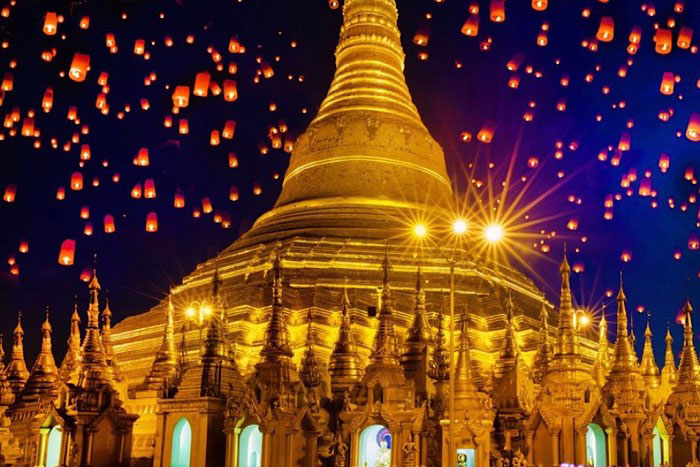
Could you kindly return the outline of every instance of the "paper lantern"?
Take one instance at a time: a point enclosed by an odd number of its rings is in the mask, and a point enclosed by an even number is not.
[[[220,135],[218,130],[212,130],[210,134],[210,145],[215,146],[219,145],[220,143]]]
[[[140,183],[137,183],[132,189],[130,193],[131,197],[135,199],[137,199],[141,198],[142,194],[142,187]]]
[[[267,79],[272,78],[274,75],[274,71],[270,65],[269,63],[263,61],[261,64],[261,69],[263,76]]]
[[[259,183],[255,182],[253,185],[253,194],[256,196],[258,196],[262,194],[262,189]]]
[[[285,135],[284,146],[284,151],[291,154],[294,148],[294,144],[295,142],[293,138],[289,135]]]
[[[229,163],[229,167],[231,168],[235,168],[238,167],[239,164],[238,159],[236,153],[231,152],[228,156]]]
[[[626,132],[623,132],[620,138],[618,145],[618,150],[621,151],[629,151],[630,149],[630,144],[631,146],[630,139],[631,141],[630,133]]]
[[[91,156],[91,152],[90,147],[88,144],[84,144],[81,146],[80,155],[80,159],[84,161],[90,160]]]
[[[85,80],[89,67],[90,60],[90,56],[86,54],[75,53],[72,60],[69,71],[69,77],[73,80],[77,82],[81,82]]]
[[[202,209],[203,213],[208,214],[212,212],[213,208],[210,200],[207,196],[201,200]]]
[[[512,58],[507,62],[506,67],[509,71],[513,71],[513,72],[517,71],[522,64],[524,60],[524,55],[520,53],[515,53]]]
[[[140,148],[138,152],[133,161],[133,164],[139,166],[144,167],[149,165],[149,152],[147,148]]]
[[[614,36],[614,21],[612,17],[608,16],[605,16],[601,18],[598,30],[596,34],[597,39],[602,42],[609,42],[613,40]]]
[[[662,173],[666,173],[666,172],[670,166],[670,159],[669,155],[665,153],[661,153],[659,161],[659,166],[660,170]]]
[[[669,95],[673,94],[674,90],[675,78],[673,72],[664,72],[663,74],[660,88],[660,92],[665,95]]]
[[[56,195],[56,199],[60,201],[64,200],[65,198],[65,188],[63,187],[58,187],[57,190]]]
[[[164,117],[164,121],[163,123],[164,127],[169,128],[173,127],[172,126],[172,123],[173,121],[171,116],[168,115]]]
[[[145,51],[145,41],[142,39],[139,39],[135,40],[133,52],[137,55],[143,55]]]
[[[108,214],[104,216],[104,231],[109,234],[115,232],[115,224],[114,219],[112,215]]]
[[[182,108],[187,107],[189,103],[189,97],[190,93],[189,86],[176,86],[172,96],[172,100],[175,107]]]
[[[84,219],[88,219],[90,216],[90,210],[89,206],[85,205],[81,207],[80,214],[80,218]]]
[[[546,0],[532,0],[532,8],[536,11],[542,11],[546,10],[548,5],[548,1]]]
[[[89,16],[83,16],[80,21],[79,23],[79,27],[82,29],[88,29],[90,24],[90,20]]]
[[[144,183],[144,198],[151,199],[156,197],[156,191],[155,184],[153,179],[146,179]]]
[[[579,222],[578,218],[573,218],[569,220],[567,224],[567,229],[574,231],[578,229],[579,223]]]
[[[697,232],[691,232],[688,237],[688,249],[693,250],[699,250],[700,248],[700,237]]]
[[[78,191],[83,189],[83,176],[81,172],[74,172],[71,176],[71,180],[70,185],[71,189],[75,191]]]
[[[206,97],[208,92],[211,76],[209,72],[199,72],[195,78],[195,82],[193,90],[193,94],[200,97]]]
[[[237,186],[231,186],[230,188],[229,197],[230,201],[234,202],[239,200],[239,190]]]
[[[496,22],[501,22],[505,21],[505,4],[504,0],[491,0],[490,5],[490,17],[491,21]]]
[[[44,93],[42,100],[42,108],[47,114],[52,108],[54,95],[53,90],[51,87],[47,87]]]
[[[150,233],[156,232],[158,229],[158,222],[157,213],[153,212],[149,212],[147,215],[146,222],[146,231]]]
[[[44,20],[43,31],[46,35],[55,35],[57,31],[57,14],[54,12],[47,12]]]
[[[688,49],[691,43],[693,34],[693,29],[686,26],[680,28],[677,41],[677,46],[682,49]]]
[[[700,113],[692,113],[690,117],[686,131],[686,135],[687,139],[693,142],[700,142]]]
[[[488,120],[483,126],[477,135],[477,139],[483,143],[490,144],[496,129],[496,123]]]
[[[186,119],[180,119],[178,123],[178,133],[181,134],[187,134],[189,133],[189,129],[188,120]]]
[[[233,138],[235,133],[236,123],[234,120],[228,120],[225,124],[221,136],[226,139],[231,139]]]
[[[29,250],[29,242],[26,240],[21,240],[19,246],[18,251],[23,254],[27,253]]]
[[[671,30],[668,29],[658,28],[654,37],[655,45],[655,51],[660,54],[669,54],[672,49],[672,35]]]
[[[464,23],[461,29],[462,34],[468,36],[473,37],[478,35],[479,27],[479,14],[472,14]]]
[[[224,101],[231,102],[237,100],[238,97],[237,84],[235,80],[226,79],[223,83],[224,91]]]
[[[420,46],[427,46],[429,41],[430,35],[430,29],[428,25],[422,24],[417,30],[414,36],[413,41],[414,44]]]
[[[66,266],[74,265],[75,248],[76,244],[75,240],[67,239],[62,242],[59,253],[58,260],[59,264]]]
[[[184,195],[181,191],[177,190],[174,196],[174,207],[177,208],[184,208],[185,206],[185,197]]]
[[[92,236],[93,232],[92,222],[86,222],[83,233],[86,236]]]

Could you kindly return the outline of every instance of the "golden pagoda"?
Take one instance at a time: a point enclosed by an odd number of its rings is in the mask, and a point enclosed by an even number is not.
[[[250,230],[214,258],[200,264],[155,307],[112,326],[109,306],[104,307],[100,329],[99,282],[93,274],[84,340],[80,343],[80,319],[76,312],[71,321],[69,345],[55,381],[53,371],[42,371],[41,385],[29,384],[22,346],[23,330],[18,324],[10,363],[0,373],[0,455],[17,465],[97,465],[225,467],[256,466],[410,467],[519,465],[698,465],[696,448],[700,437],[700,374],[693,341],[690,304],[685,305],[685,351],[677,374],[668,336],[666,362],[660,376],[651,352],[651,335],[647,332],[642,370],[631,345],[622,286],[618,295],[616,342],[611,355],[604,316],[597,336],[586,330],[572,299],[569,264],[565,254],[559,270],[561,282],[558,309],[550,305],[528,277],[507,265],[487,260],[458,245],[446,251],[447,238],[440,234],[417,250],[406,237],[418,221],[428,226],[452,225],[456,211],[443,153],[422,122],[407,88],[395,0],[345,0],[333,80],[315,118],[296,143],[277,203]],[[37,405],[28,393],[55,390],[52,381],[58,382],[58,399]],[[50,327],[43,328],[46,349],[41,361],[49,363]]]

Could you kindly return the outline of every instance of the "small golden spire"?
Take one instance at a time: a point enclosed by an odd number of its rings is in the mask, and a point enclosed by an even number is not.
[[[17,327],[15,327],[13,345],[10,361],[7,367],[7,378],[14,394],[18,394],[24,386],[29,376],[29,372],[24,359],[23,344],[23,340],[24,332],[21,323],[22,313],[19,311]]]
[[[697,381],[698,365],[698,359],[694,343],[694,338],[692,320],[692,314],[693,308],[688,297],[682,309],[684,316],[684,339],[682,356],[678,371],[678,385],[689,384],[693,384]]]
[[[459,344],[457,359],[455,370],[455,395],[456,403],[461,406],[465,399],[473,398],[479,390],[481,383],[480,377],[476,373],[472,365],[470,344],[469,343],[469,336],[468,315],[466,311],[463,315],[460,329]]]
[[[602,314],[599,325],[599,339],[596,359],[593,370],[595,379],[601,388],[605,385],[610,369],[610,350],[608,336],[608,329],[607,320],[605,316],[605,311],[606,305],[602,304]]]
[[[641,373],[650,389],[656,389],[661,385],[660,372],[655,360],[652,344],[652,334],[650,326],[650,313],[647,313],[647,322],[645,332],[644,334],[645,338],[643,352],[640,367]]]
[[[533,381],[538,384],[541,384],[548,370],[552,355],[552,348],[549,341],[548,320],[548,315],[546,307],[544,293],[542,299],[540,315],[540,340],[533,362]]]
[[[70,334],[67,343],[67,350],[60,367],[60,374],[63,381],[68,383],[78,366],[80,354],[81,341],[80,326],[80,317],[78,313],[77,295],[75,295],[74,311],[71,317],[70,330]]]
[[[111,368],[113,377],[115,381],[122,381],[122,376],[121,371],[117,363],[111,337],[111,327],[112,313],[109,304],[109,292],[108,290],[105,299],[105,307],[102,313],[102,319],[103,323],[101,333],[102,345],[105,356],[106,362]]]
[[[293,355],[289,342],[285,311],[282,302],[283,281],[282,276],[282,266],[279,248],[276,248],[273,266],[273,273],[272,294],[273,300],[270,319],[265,333],[265,337],[262,349],[260,353],[263,358],[274,360],[281,358],[291,358]]]
[[[314,349],[313,328],[312,330],[313,320],[312,312],[310,308],[307,317],[307,324],[308,322],[306,341],[306,347],[299,375],[302,382],[307,389],[312,389],[318,387],[322,381],[323,375],[325,368],[323,364],[318,357]]]
[[[559,326],[559,333],[555,358],[578,358],[578,349],[575,331],[573,327],[574,315],[570,285],[570,270],[566,252],[566,245],[564,245],[564,255],[559,270],[561,280],[560,293]]]
[[[437,383],[442,383],[449,380],[450,373],[449,370],[449,353],[445,346],[444,319],[442,308],[440,308],[438,315],[437,332],[435,338],[435,345],[430,363],[430,367],[428,373],[429,377]]]
[[[374,337],[373,347],[369,359],[372,364],[384,363],[390,365],[399,365],[397,352],[396,337],[389,281],[390,261],[386,252],[385,257],[382,263],[383,272],[382,301],[381,308],[378,317],[379,322],[377,331]]]
[[[611,373],[638,372],[638,365],[637,356],[632,346],[628,331],[628,316],[625,303],[626,297],[623,288],[622,271],[620,274],[620,285],[617,297],[617,332],[615,344],[615,357]]]
[[[421,269],[419,264],[417,272],[417,278],[415,290],[415,301],[413,321],[409,329],[404,343],[400,361],[407,379],[426,377],[425,371],[428,365],[428,347],[432,342],[431,327],[428,321],[425,302],[425,294],[422,284]],[[421,391],[425,389],[419,381],[416,382]]]
[[[354,384],[360,380],[362,372],[360,358],[357,351],[357,347],[355,339],[352,334],[350,314],[350,302],[347,291],[347,279],[343,294],[343,301],[339,334],[330,357],[328,368],[331,379],[331,389],[336,396],[341,396],[348,390],[352,388]]]
[[[46,318],[41,328],[42,332],[42,341],[41,350],[33,366],[27,382],[19,396],[18,402],[21,404],[40,399],[54,400],[57,397],[59,377],[58,372],[52,352],[51,334],[52,328],[49,319],[49,312],[47,307],[46,314]]]
[[[494,378],[498,379],[515,368],[518,365],[519,351],[516,339],[516,332],[513,317],[514,306],[511,294],[509,292],[505,307],[506,311],[506,324],[505,333],[501,344],[501,348],[494,369]]]
[[[672,387],[677,381],[677,370],[672,346],[673,340],[670,331],[670,326],[667,322],[667,329],[665,339],[665,354],[664,365],[662,371],[662,384],[665,384]]]

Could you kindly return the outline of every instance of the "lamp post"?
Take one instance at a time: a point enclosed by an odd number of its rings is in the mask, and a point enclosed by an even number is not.
[[[185,311],[185,316],[190,320],[195,322],[198,328],[199,334],[198,346],[201,353],[202,327],[203,323],[206,317],[210,316],[213,309],[205,302],[194,301]]]

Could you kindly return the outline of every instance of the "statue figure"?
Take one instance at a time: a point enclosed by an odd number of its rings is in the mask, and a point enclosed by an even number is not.
[[[377,454],[377,459],[372,467],[391,467],[391,450],[388,446],[386,439],[382,439],[380,442],[380,446],[379,450]]]
[[[410,440],[405,443],[402,449],[403,453],[403,465],[406,467],[414,466],[416,462],[415,461],[415,454],[417,450],[414,442]]]
[[[335,437],[335,442],[333,450],[335,455],[334,460],[334,467],[346,467],[346,454],[349,448],[347,444],[344,443],[342,435],[339,432]]]

